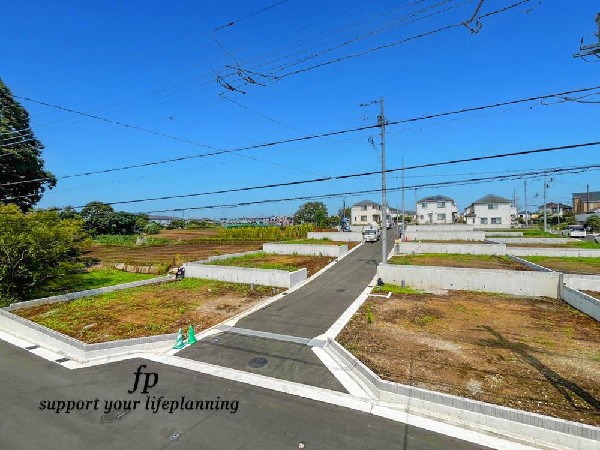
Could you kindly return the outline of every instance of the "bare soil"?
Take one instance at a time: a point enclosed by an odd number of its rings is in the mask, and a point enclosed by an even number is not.
[[[217,324],[254,305],[263,299],[274,294],[273,287],[256,286],[251,291],[249,285],[229,283],[210,280],[186,279],[181,281],[141,288],[129,289],[99,296],[80,299],[69,302],[44,305],[15,311],[16,314],[87,343],[94,343],[177,332],[180,327],[187,331],[187,327],[192,324],[197,332]]]
[[[418,294],[395,294],[389,299],[368,300],[338,336],[339,342],[384,379],[505,406],[598,426],[600,420],[600,323],[559,300],[547,298],[522,298],[504,295],[459,291],[451,291],[446,295]],[[367,310],[372,311],[373,323],[367,321]]]
[[[241,261],[235,265],[241,267],[259,267],[264,264],[274,264],[288,266],[294,266],[298,268],[306,268],[308,276],[311,276],[323,268],[335,259],[334,257],[318,256],[292,255],[286,255],[266,254],[265,256],[250,259],[246,261]],[[213,262],[218,265],[219,261]]]
[[[218,234],[218,228],[206,228],[202,229],[184,229],[170,230],[164,229],[160,231],[158,237],[162,238],[166,238],[177,241],[190,240],[202,237],[216,237]]]
[[[527,271],[533,270],[504,256],[484,255],[458,254],[411,254],[407,255],[395,256],[390,259],[390,263],[394,264],[405,265],[436,266],[448,267],[465,268],[502,269],[506,270]]]

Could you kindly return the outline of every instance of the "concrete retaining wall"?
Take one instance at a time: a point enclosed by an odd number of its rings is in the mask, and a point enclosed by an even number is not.
[[[555,272],[552,270],[544,267],[526,260],[515,256],[513,255],[506,255],[506,256],[514,261],[524,265],[534,270],[542,272]]]
[[[321,239],[325,238],[329,239],[333,241],[348,242],[360,242],[363,240],[363,236],[361,232],[307,232],[307,239]]]
[[[168,275],[166,276],[159,277],[111,286],[61,295],[54,296],[15,303],[11,304],[8,308],[10,310],[14,310],[46,304],[69,301],[79,298],[88,297],[130,288],[153,284],[166,282],[175,280],[173,276]]]
[[[493,239],[493,241],[498,242],[509,244],[566,244],[570,242],[575,242],[576,240],[568,238],[538,238],[518,237],[514,238],[498,237]],[[486,237],[488,234],[486,232]]]
[[[521,237],[523,236],[523,232],[502,231],[486,231],[485,233],[486,237],[500,237],[504,236],[509,237]]]
[[[595,291],[600,292],[600,275],[567,274],[563,274],[563,281],[565,285],[573,289],[582,290]]]
[[[261,250],[257,250],[255,251],[251,251],[239,253],[220,255],[211,256],[205,261],[197,261],[193,263],[202,263],[219,260],[227,259],[231,258],[244,256],[263,252]]]
[[[597,320],[600,321],[600,300],[570,287],[564,286],[563,296],[564,301],[568,303],[572,306]]]
[[[433,231],[437,232],[446,231],[452,231],[456,232],[467,231],[474,231],[474,225],[462,224],[419,224],[415,225],[410,223],[407,227],[407,231],[418,230],[423,231]]]
[[[12,334],[33,342],[43,342],[45,347],[62,354],[66,354],[69,358],[81,362],[96,358],[136,352],[165,346],[170,342],[175,342],[177,334],[170,334],[93,344],[87,344],[73,338],[40,325],[11,313],[5,309],[0,309],[0,328]]]
[[[348,251],[348,245],[307,244],[296,244],[274,243],[265,243],[263,246],[263,251],[270,253],[291,255],[290,254],[322,256],[336,257],[336,258],[344,254]]]
[[[395,244],[395,254],[412,254],[433,253],[456,254],[470,254],[493,255],[504,255],[506,248],[505,244],[479,244],[437,243],[401,242]]]
[[[248,268],[238,267],[207,265],[200,263],[184,263],[186,277],[218,280],[237,283],[253,284],[289,288],[307,279],[307,269],[303,268],[293,272],[281,270]]]
[[[423,231],[419,229],[412,229],[414,230],[407,229],[406,234],[406,238],[408,241],[423,240],[455,240],[478,241],[485,241],[485,232],[481,231]]]
[[[336,341],[329,339],[326,344],[326,348],[351,367],[353,371],[372,391],[379,400],[404,406],[407,412],[424,412],[446,422],[470,423],[504,436],[523,438],[535,444],[547,444],[548,448],[556,448],[557,444],[565,448],[588,450],[597,449],[597,443],[600,439],[600,428],[487,403],[424,389],[383,380],[362,363]]]
[[[473,290],[478,291],[502,293],[526,296],[546,296],[559,299],[559,274],[538,272],[465,268],[458,268],[423,266],[397,266],[386,264],[378,266],[377,275],[386,283],[401,285],[402,281],[414,288],[419,289]]]
[[[558,248],[542,248],[520,247],[508,247],[507,252],[516,256],[537,256],[560,257],[595,257],[600,258],[600,250],[592,249],[564,248],[566,249]]]

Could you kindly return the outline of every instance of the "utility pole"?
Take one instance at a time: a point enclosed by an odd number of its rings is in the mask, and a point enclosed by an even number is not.
[[[544,176],[543,181],[543,199],[544,205],[543,203],[544,213],[544,232],[547,232],[547,216],[546,197],[546,190],[547,186],[546,179]]]
[[[589,203],[590,201],[590,195],[589,188],[589,184],[587,184],[587,193],[586,208],[584,212],[587,213],[589,213],[590,207]]]
[[[528,217],[527,190],[527,183],[525,179],[524,182],[524,192],[525,212],[525,224],[527,228],[529,224]]]
[[[380,103],[380,114],[378,117],[378,123],[380,127],[381,135],[381,148],[382,178],[382,212],[381,219],[382,235],[381,239],[382,243],[382,264],[387,263],[387,231],[386,227],[387,217],[386,184],[385,173],[385,131],[386,121],[384,113],[384,98],[381,96]]]
[[[404,160],[402,157],[402,227],[401,240],[403,241],[407,240],[405,238],[405,175],[404,164]]]

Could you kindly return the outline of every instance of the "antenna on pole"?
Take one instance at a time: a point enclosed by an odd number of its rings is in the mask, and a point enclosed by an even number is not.
[[[581,39],[579,52],[573,55],[574,58],[581,58],[585,59],[585,57],[590,56],[595,56],[600,59],[600,13],[598,13],[595,19],[598,29],[596,35],[598,38],[598,43],[594,44],[587,45],[583,45],[583,38]]]

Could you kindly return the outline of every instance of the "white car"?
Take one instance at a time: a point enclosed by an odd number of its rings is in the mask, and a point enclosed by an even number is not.
[[[585,238],[586,236],[586,232],[585,227],[581,226],[574,226],[572,227],[571,227],[569,236],[573,238]]]
[[[600,244],[600,234],[595,237],[595,242],[599,244]]]
[[[363,231],[363,238],[365,242],[375,242],[379,240],[380,238],[380,233],[379,229],[367,229]]]

